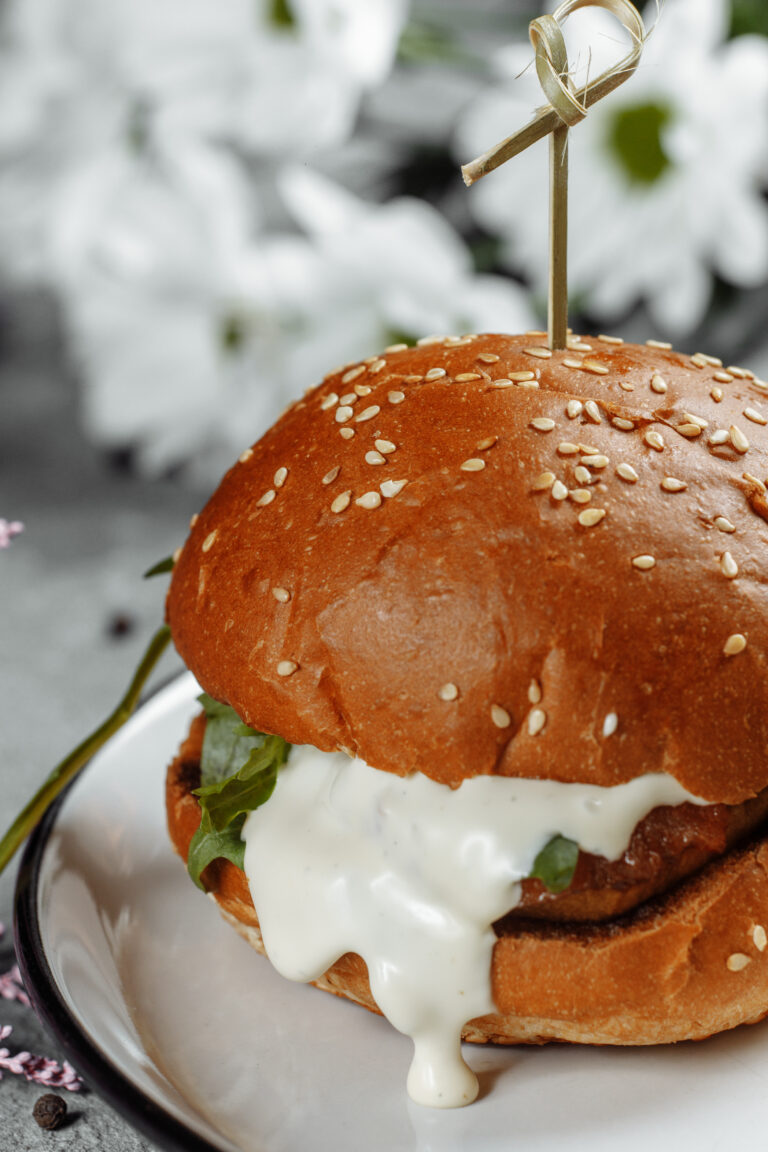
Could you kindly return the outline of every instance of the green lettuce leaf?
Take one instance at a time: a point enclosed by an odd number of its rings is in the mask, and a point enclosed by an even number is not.
[[[530,876],[540,880],[551,893],[564,892],[571,884],[578,860],[579,848],[575,841],[558,835],[552,838],[537,855]]]
[[[188,858],[188,872],[198,887],[203,888],[201,873],[212,860],[223,857],[243,868],[244,846],[241,833],[246,816],[268,800],[275,786],[279,770],[286,762],[291,746],[279,736],[267,735],[247,727],[231,708],[204,694],[199,698],[206,713],[207,722],[201,758],[201,787],[195,790],[201,809],[201,823],[191,842]]]

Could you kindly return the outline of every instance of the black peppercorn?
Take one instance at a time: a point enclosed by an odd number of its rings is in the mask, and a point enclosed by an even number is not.
[[[47,1094],[40,1097],[36,1102],[33,1109],[33,1117],[40,1127],[47,1130],[55,1130],[60,1126],[67,1114],[67,1105],[64,1099],[54,1094]]]

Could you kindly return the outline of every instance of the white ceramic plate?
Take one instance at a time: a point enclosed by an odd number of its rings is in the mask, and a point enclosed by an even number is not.
[[[232,1152],[505,1152],[512,1148],[550,1152],[635,1152],[696,1147],[699,1152],[764,1146],[768,1109],[768,1027],[755,1025],[698,1045],[638,1050],[560,1046],[511,1050],[466,1046],[467,1059],[480,1076],[482,1097],[468,1109],[440,1113],[411,1104],[404,1091],[411,1044],[384,1021],[355,1006],[314,989],[285,982],[221,920],[212,904],[192,885],[166,837],[163,794],[165,770],[196,707],[194,680],[185,675],[151,699],[88,768],[42,825],[27,850],[20,874],[16,915],[22,964],[37,1007],[60,1037],[74,1062],[129,1120],[164,1148]]]

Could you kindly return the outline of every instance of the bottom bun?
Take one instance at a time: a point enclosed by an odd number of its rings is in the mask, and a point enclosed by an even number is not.
[[[768,1013],[768,841],[758,837],[714,862],[664,896],[650,900],[631,913],[601,924],[556,923],[530,920],[508,921],[492,955],[492,990],[498,1013],[471,1020],[464,1029],[463,1038],[472,1042],[539,1043],[556,1040],[590,1044],[643,1045],[701,1039],[744,1023],[756,1023]],[[198,716],[167,775],[166,794],[169,833],[175,849],[185,861],[201,812],[192,790],[199,785],[199,759],[205,720]],[[203,873],[205,885],[227,921],[258,951],[265,953],[258,921],[244,873],[228,861],[216,860]],[[370,991],[365,961],[351,952],[340,958],[314,985],[379,1012]]]

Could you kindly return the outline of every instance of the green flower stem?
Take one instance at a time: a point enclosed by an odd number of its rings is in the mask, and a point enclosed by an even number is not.
[[[93,756],[123,725],[130,717],[135,709],[144,686],[171,639],[170,629],[164,625],[154,635],[142,657],[127,691],[115,709],[107,719],[56,766],[38,791],[18,816],[0,841],[0,872],[1,874],[18,849],[39,822],[52,802]]]

